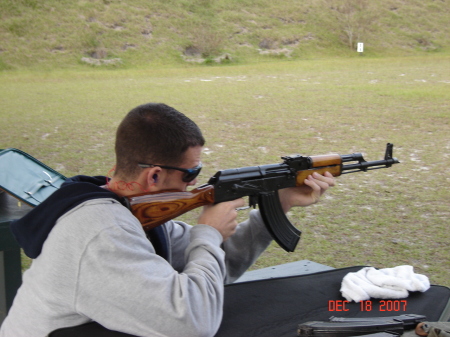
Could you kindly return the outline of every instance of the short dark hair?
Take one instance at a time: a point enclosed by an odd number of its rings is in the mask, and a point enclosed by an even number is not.
[[[203,146],[205,141],[199,127],[190,119],[182,113],[171,107],[161,103],[148,103],[137,107],[131,110],[122,121],[117,130],[116,135],[115,149],[116,155],[116,169],[115,174],[123,178],[129,178],[134,177],[141,171],[137,163],[144,163],[176,166],[181,164],[184,159],[184,153],[188,148],[198,146]]]

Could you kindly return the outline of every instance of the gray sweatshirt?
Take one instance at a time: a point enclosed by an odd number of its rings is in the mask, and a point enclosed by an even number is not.
[[[12,307],[0,330],[0,337],[43,337],[57,329],[81,324],[94,320],[109,329],[140,336],[213,336],[218,329],[222,318],[224,283],[236,280],[270,244],[271,238],[264,226],[258,211],[251,211],[249,220],[239,225],[236,234],[223,243],[221,233],[207,225],[190,226],[182,222],[170,221],[163,225],[169,244],[169,262],[156,254],[141,225],[128,209],[113,199],[95,199],[83,203],[59,218],[44,244],[41,253],[23,275],[23,283],[16,296]]]

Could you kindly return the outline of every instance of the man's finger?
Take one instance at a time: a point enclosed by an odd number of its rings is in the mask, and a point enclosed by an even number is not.
[[[245,206],[245,200],[242,198],[238,198],[240,199],[236,199],[232,201],[230,201],[231,208],[232,207],[236,209],[244,206]]]

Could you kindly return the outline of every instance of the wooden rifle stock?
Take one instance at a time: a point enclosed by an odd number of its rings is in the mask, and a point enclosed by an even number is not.
[[[214,203],[214,187],[210,185],[203,185],[191,191],[167,190],[162,192],[148,193],[134,195],[127,197],[130,208],[134,216],[138,218],[142,225],[145,231],[152,229],[172,219],[198,207]]]

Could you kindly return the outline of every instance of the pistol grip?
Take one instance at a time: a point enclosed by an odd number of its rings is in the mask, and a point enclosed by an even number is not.
[[[273,238],[285,251],[292,252],[294,251],[300,238],[301,232],[292,225],[284,213],[278,195],[278,191],[270,191],[272,192],[261,193],[258,200],[259,208],[265,225]]]

